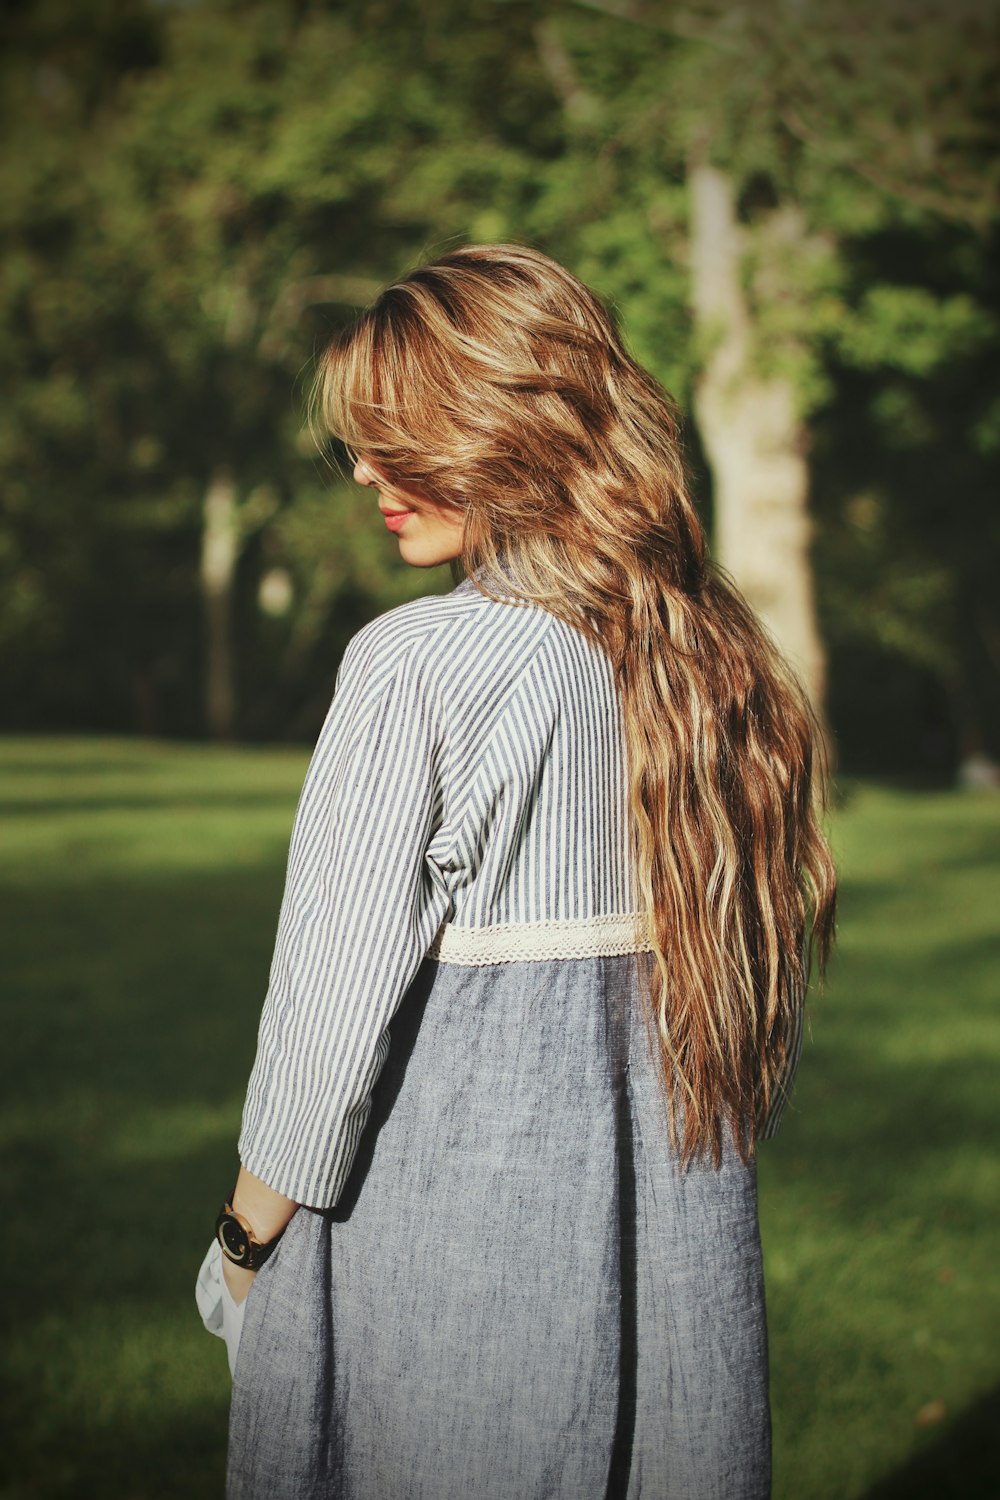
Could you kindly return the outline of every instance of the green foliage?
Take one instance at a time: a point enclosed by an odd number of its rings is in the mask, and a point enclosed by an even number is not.
[[[857,305],[846,312],[831,332],[846,361],[863,369],[896,368],[911,376],[926,377],[941,365],[970,357],[996,344],[999,330],[994,316],[966,293],[937,297],[927,287],[877,284],[865,288]]]
[[[374,550],[393,551],[377,525],[345,525],[345,498],[317,499],[321,478],[301,431],[302,393],[317,346],[400,269],[460,239],[529,239],[563,259],[610,300],[635,351],[687,406],[702,355],[690,333],[686,179],[691,161],[706,155],[731,174],[739,193],[755,344],[764,370],[790,376],[816,430],[818,554],[837,558],[837,577],[820,576],[834,638],[894,639],[909,662],[931,661],[916,623],[929,571],[945,574],[921,631],[936,642],[935,673],[974,684],[996,628],[996,607],[977,602],[975,630],[957,624],[966,576],[923,503],[914,505],[891,466],[900,442],[927,458],[943,440],[971,445],[956,531],[976,532],[1000,429],[996,406],[976,397],[965,427],[937,413],[997,348],[997,301],[986,236],[997,206],[996,16],[973,6],[828,4],[739,7],[703,0],[680,9],[640,1],[358,0],[285,6],[266,0],[158,6],[150,0],[40,0],[8,8],[0,25],[0,112],[10,144],[0,164],[0,379],[0,677],[5,724],[91,725],[199,734],[203,648],[198,573],[204,491],[219,465],[235,474],[243,540],[235,597],[242,734],[311,733],[346,635],[364,616],[440,579],[406,579]],[[842,508],[875,489],[887,499],[883,547],[855,546]],[[279,618],[257,608],[262,578],[284,568],[294,583],[289,615]],[[870,464],[862,475],[834,433],[847,407],[865,434]],[[877,611],[867,607],[871,575],[887,568],[898,577]],[[974,703],[961,735],[991,737]]]
[[[816,562],[826,635],[832,649],[845,748],[854,764],[872,769],[946,767],[958,741],[965,750],[994,751],[1000,742],[1000,669],[995,559],[1000,549],[1000,514],[995,503],[1000,479],[1000,453],[990,437],[995,415],[994,379],[1000,299],[994,239],[971,244],[963,234],[940,228],[924,233],[917,256],[898,233],[874,238],[854,250],[849,269],[859,305],[872,311],[849,330],[835,365],[835,395],[817,423],[815,507],[819,528]],[[884,268],[902,266],[909,284],[887,285]],[[907,682],[908,707],[895,689]]]
[[[8,798],[0,859],[0,938],[5,956],[6,1075],[0,1118],[10,1200],[0,1372],[3,1389],[0,1482],[5,1494],[49,1500],[96,1494],[104,1500],[206,1500],[221,1493],[228,1384],[223,1346],[200,1329],[192,1289],[219,1197],[232,1180],[239,1118],[275,929],[291,820],[306,761],[302,751],[198,748],[127,740],[8,739],[0,744],[0,776]],[[965,1406],[998,1383],[996,1250],[987,1232],[1000,1184],[995,1128],[995,1079],[1000,1053],[992,956],[1000,799],[958,795],[913,795],[851,785],[831,829],[844,880],[840,941],[828,992],[816,996],[799,1082],[781,1136],[761,1150],[760,1176],[771,1342],[777,1500],[859,1500],[879,1477],[951,1436]],[[966,1448],[952,1467],[956,1488],[900,1489],[900,1496],[988,1500],[998,1475]],[[941,1424],[917,1429],[918,1413],[943,1402]]]

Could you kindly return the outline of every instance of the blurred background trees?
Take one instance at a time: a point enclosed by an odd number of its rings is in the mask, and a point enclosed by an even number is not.
[[[1000,593],[995,586],[1000,405],[993,374],[998,340],[998,11],[973,3],[766,0],[743,6],[711,1],[348,0],[314,3],[25,0],[4,10],[0,109],[7,141],[0,171],[0,357],[5,393],[0,425],[0,667],[4,725],[263,738],[309,737],[325,709],[342,645],[363,619],[449,577],[401,570],[367,506],[321,462],[303,428],[311,359],[329,333],[409,264],[463,239],[527,239],[561,258],[615,306],[633,348],[690,411],[690,458],[717,551],[798,662],[850,768],[948,776],[962,757],[1000,755]]]

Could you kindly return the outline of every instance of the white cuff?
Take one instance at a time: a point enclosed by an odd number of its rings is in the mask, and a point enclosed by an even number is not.
[[[242,1329],[246,1298],[239,1304],[235,1303],[222,1271],[222,1252],[218,1240],[213,1239],[198,1274],[195,1291],[196,1304],[206,1330],[223,1339],[226,1345],[230,1372],[234,1372]]]

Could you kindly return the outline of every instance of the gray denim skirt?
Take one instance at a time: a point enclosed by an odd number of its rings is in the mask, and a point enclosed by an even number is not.
[[[702,1163],[680,1172],[670,1146],[665,1107],[639,1006],[636,956],[466,966],[426,960],[393,1022],[390,1052],[346,1191],[332,1211],[300,1210],[249,1294],[231,1404],[227,1500],[661,1500],[763,1500],[771,1491],[765,1310],[754,1169],[728,1148],[720,1171]]]

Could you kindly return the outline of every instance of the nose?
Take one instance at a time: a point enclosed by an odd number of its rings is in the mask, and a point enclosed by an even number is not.
[[[353,477],[357,484],[368,487],[376,484],[377,480],[375,474],[363,456],[359,456],[354,466]]]

